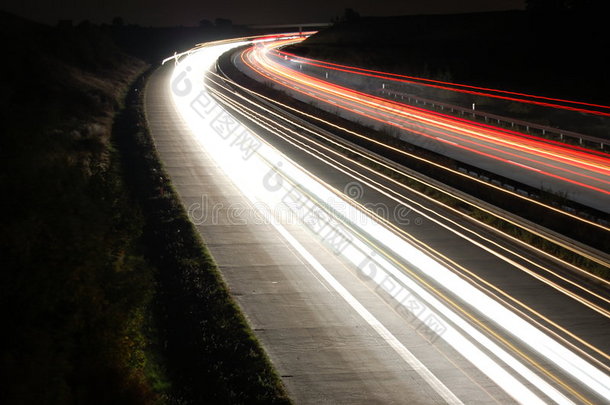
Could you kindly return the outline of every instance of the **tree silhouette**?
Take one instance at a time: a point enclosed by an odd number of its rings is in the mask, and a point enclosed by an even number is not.
[[[222,18],[216,18],[215,21],[215,26],[219,28],[229,28],[232,26],[232,22],[230,19]]]
[[[112,19],[112,25],[115,26],[120,27],[124,26],[124,21],[122,17],[117,16]]]
[[[360,18],[360,14],[358,12],[351,8],[346,8],[344,11],[343,20],[348,22],[356,20]]]
[[[203,19],[199,21],[199,27],[201,28],[208,29],[212,28],[213,25],[211,21],[207,19]]]

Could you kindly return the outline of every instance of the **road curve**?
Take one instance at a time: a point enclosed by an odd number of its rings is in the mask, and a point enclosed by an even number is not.
[[[608,376],[480,290],[368,214],[363,214],[343,192],[348,191],[319,176],[320,172],[283,153],[268,139],[291,132],[259,117],[257,126],[240,124],[255,112],[236,102],[229,89],[213,91],[202,82],[208,68],[219,55],[237,44],[211,45],[187,57],[174,70],[166,66],[153,75],[146,91],[146,113],[156,146],[190,216],[198,226],[231,289],[297,403],[508,403],[512,402],[535,403],[593,403],[607,398]],[[347,213],[359,217],[356,222]]]
[[[537,188],[549,189],[559,193],[564,193],[572,200],[610,214],[610,157],[605,153],[597,153],[541,140],[530,139],[509,131],[480,126],[439,113],[435,113],[370,94],[370,83],[359,83],[360,79],[349,76],[350,72],[333,72],[333,76],[342,75],[343,79],[332,82],[319,77],[325,68],[315,65],[313,71],[305,71],[309,66],[299,58],[289,57],[275,49],[281,42],[251,47],[244,51],[237,63],[243,62],[242,70],[254,78],[274,83],[297,98],[337,112],[343,116],[375,127],[397,132],[400,137],[412,143],[480,168]],[[290,45],[296,40],[284,42]],[[349,84],[336,85],[342,81]],[[381,79],[378,84],[381,89]]]
[[[336,279],[322,277],[306,259],[270,224],[260,220],[260,215],[195,138],[174,107],[169,88],[172,66],[164,66],[152,75],[146,89],[145,101],[147,121],[158,153],[184,205],[219,267],[223,277],[276,368],[294,401],[299,404],[448,403],[422,378],[423,369],[449,376],[458,384],[460,396],[473,402],[510,401],[509,397],[495,387],[481,387],[470,380],[472,375],[482,378],[474,368],[462,359],[454,364],[442,354],[443,350],[430,343],[414,323],[409,323],[361,280],[356,274],[346,270],[346,264],[301,224],[284,224],[297,238],[299,244],[315,254],[316,259]],[[340,285],[350,292],[352,303],[358,302],[369,309],[365,319],[334,289]],[[412,358],[410,363],[398,356],[395,347],[410,359],[412,351],[429,359],[425,368]],[[386,328],[382,331],[376,320]]]

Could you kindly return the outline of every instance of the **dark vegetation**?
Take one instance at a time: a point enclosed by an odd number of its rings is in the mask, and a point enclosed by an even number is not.
[[[146,220],[143,232],[143,240],[147,250],[147,256],[158,270],[154,312],[158,328],[158,337],[165,345],[160,351],[166,360],[167,374],[173,385],[171,402],[183,403],[244,404],[290,404],[279,378],[230,295],[213,260],[190,221],[159,160],[147,129],[142,104],[142,91],[147,77],[142,77],[136,82],[127,98],[127,108],[116,118],[117,142],[123,154],[123,162],[129,188],[140,203]]]
[[[610,74],[605,60],[610,41],[610,29],[607,23],[609,7],[605,1],[571,1],[570,4],[593,3],[590,7],[571,7],[562,5],[569,2],[534,0],[531,10],[441,16],[361,17],[344,18],[332,27],[322,31],[288,50],[304,56],[396,73],[549,96],[609,104]]]
[[[158,63],[162,58],[200,42],[247,33],[222,19],[196,28],[183,27],[159,29],[126,25],[118,18],[113,24],[98,26],[85,22],[75,25],[66,22],[52,28],[0,12],[0,34],[4,57],[0,69],[0,184],[2,191],[0,250],[0,302],[6,326],[0,342],[0,403],[288,403],[281,383],[227,291],[212,260],[184,212],[158,160],[144,122],[141,97],[147,63]],[[425,37],[420,45],[404,49],[418,58],[405,58],[396,67],[469,81],[464,72],[474,78],[485,69],[467,72],[460,64],[452,66],[425,52]],[[573,74],[552,91],[582,87],[584,78]],[[351,63],[356,57],[345,44],[331,52]],[[395,63],[381,55],[362,60],[386,67]],[[476,56],[467,36],[455,43]],[[585,64],[593,78],[603,65]],[[570,70],[572,65],[554,56],[553,62]],[[355,15],[338,27],[350,27],[359,16]],[[601,36],[586,46],[596,47],[608,37]],[[522,54],[512,54],[513,66],[523,61]],[[480,81],[491,80],[499,87],[498,79],[480,76]],[[431,24],[422,16],[419,27]],[[538,35],[549,35],[556,30],[543,30]],[[316,54],[313,46],[300,51]]]
[[[1,34],[5,55],[0,73],[3,79],[2,97],[1,178],[3,206],[0,215],[2,225],[0,290],[2,316],[7,322],[0,349],[0,370],[3,382],[0,397],[1,403],[59,403],[146,402],[154,396],[146,377],[149,365],[143,341],[149,328],[146,312],[153,284],[152,274],[141,254],[138,239],[143,219],[138,209],[126,195],[116,152],[111,143],[111,129],[113,116],[128,85],[144,68],[145,64],[123,53],[107,38],[95,30],[84,29],[71,33],[23,21],[8,15],[1,15]]]
[[[0,250],[0,293],[2,317],[7,324],[0,340],[0,404],[105,403],[288,403],[280,382],[219,277],[212,259],[202,246],[158,162],[145,128],[140,97],[146,64],[115,45],[109,28],[84,23],[74,27],[66,24],[53,28],[31,22],[0,12],[0,36],[4,44],[0,94],[0,184],[2,191]],[[152,61],[159,55],[148,55]]]
[[[432,161],[453,170],[463,168],[467,170],[476,170],[479,174],[513,187],[539,196],[540,201],[558,207],[565,206],[586,216],[608,220],[608,215],[572,202],[554,194],[533,188],[481,170],[406,142],[388,133],[373,130],[358,123],[347,120],[312,105],[294,99],[287,94],[268,85],[255,81],[239,71],[231,62],[230,55],[226,54],[218,61],[222,69],[231,79],[244,86],[277,101],[291,106],[303,113],[301,118],[338,135],[349,141],[416,171],[521,217],[603,251],[610,245],[610,239],[607,233],[599,229],[541,207],[535,204],[483,185],[466,176],[461,176],[416,158],[392,151],[372,142],[357,138],[346,132],[339,131],[334,127],[309,118],[304,114],[309,114],[403,150],[415,156]],[[474,207],[407,178],[392,171],[375,166],[375,168],[432,197],[504,232],[606,279],[610,279],[610,269],[583,257]]]

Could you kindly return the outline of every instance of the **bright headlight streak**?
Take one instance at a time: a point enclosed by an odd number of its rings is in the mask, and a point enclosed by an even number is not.
[[[574,364],[569,365],[565,363],[562,365],[568,367],[563,367],[564,369],[568,369],[568,370],[573,367],[574,367]],[[553,358],[552,357],[558,358],[552,354],[552,352],[547,350],[546,353],[552,355],[549,357]],[[603,390],[603,384],[597,384],[597,388],[602,388]],[[532,341],[526,340],[526,342],[530,342]],[[575,373],[578,374],[578,372]],[[528,339],[527,337],[526,339]],[[561,363],[560,361],[559,363]],[[597,371],[599,371],[598,369]],[[586,377],[585,379],[587,379]]]
[[[478,368],[516,400],[525,404],[543,403],[538,397],[500,366],[452,327],[448,326],[448,332],[443,333],[441,337],[474,365]],[[535,385],[539,389],[556,402],[568,404],[572,403],[562,394],[541,378],[526,367],[513,357],[475,329],[470,326],[471,335],[519,374]],[[318,196],[323,195],[322,200],[330,206],[345,206],[345,201],[319,183],[313,182],[294,166],[283,161],[281,171],[287,178],[298,178],[301,186],[308,184],[307,188],[314,195]],[[341,255],[356,266],[368,257],[362,252],[372,248],[355,238],[354,245],[350,245]],[[350,210],[346,212],[341,212],[340,216],[345,216],[360,226],[364,224],[369,224],[374,221],[364,213]],[[394,273],[401,273],[397,268],[384,261],[383,268],[391,268]],[[372,280],[379,284],[385,279],[381,276],[386,272],[381,272]],[[414,314],[422,323],[427,313]],[[411,280],[408,284],[420,291],[424,291]],[[449,308],[443,305],[442,309],[446,312],[452,312]],[[248,167],[248,173],[252,173],[252,169]],[[424,254],[414,248],[419,255]],[[462,319],[455,315],[453,319]],[[268,199],[264,206],[269,206]],[[353,218],[361,218],[365,217],[356,221]],[[303,181],[308,178],[309,182]],[[463,320],[462,324],[467,325]],[[237,174],[241,173],[238,169]],[[321,188],[317,189],[318,184]]]
[[[354,202],[362,212],[367,212],[386,225],[390,227],[396,232],[407,238],[410,242],[415,244],[425,251],[436,256],[449,263],[455,268],[460,270],[469,279],[471,283],[476,283],[481,289],[486,289],[470,277],[472,277],[489,287],[520,306],[536,315],[574,339],[580,343],[604,357],[608,359],[608,355],[554,322],[501,290],[487,282],[440,253],[432,249],[419,240],[413,238],[403,230],[394,226],[394,225],[383,218],[378,216],[373,212],[368,211],[366,208]],[[609,368],[597,359],[585,352],[580,347],[575,345],[538,322],[512,305],[505,302],[504,303],[529,320],[553,335],[594,362],[607,369]],[[255,118],[252,112],[248,110],[242,105],[237,104],[222,94],[214,92],[219,97],[224,101],[238,110],[243,114],[282,138],[285,138],[270,127],[263,124]],[[275,112],[267,109],[263,106],[259,105],[259,107],[267,111],[270,115],[277,116]],[[309,129],[301,126],[293,122],[293,124],[306,131],[312,131]],[[493,295],[500,299],[495,293],[487,290],[488,293]],[[289,131],[294,135],[301,136],[297,132]],[[358,151],[351,150],[352,153],[360,154]],[[244,98],[244,100],[252,104],[252,101]],[[319,145],[321,148],[326,149],[324,145]],[[363,219],[358,219],[363,221],[358,224],[364,223]],[[263,117],[257,115],[258,119]],[[314,156],[318,158],[317,152]],[[376,163],[383,165],[380,161]],[[217,83],[218,86],[225,87]],[[353,218],[349,219],[353,222]],[[239,95],[240,99],[243,96]]]
[[[564,397],[533,373],[517,361],[511,356],[483,335],[468,325],[470,331],[475,334],[475,338],[502,359],[516,371],[521,374],[530,381],[536,381],[537,385],[550,397],[561,402]],[[358,256],[355,254],[346,255],[346,258],[356,264],[358,263],[358,260],[353,260],[353,258]],[[358,222],[357,223],[360,228],[362,223],[368,223],[373,220],[370,219],[366,221]],[[355,214],[347,214],[351,222]],[[398,272],[404,277],[405,274],[394,268],[394,273]],[[459,343],[454,341],[449,343],[453,345],[458,345]],[[497,376],[497,374],[492,371],[489,375]],[[341,202],[334,202],[330,205],[338,204]],[[347,215],[344,211],[341,215]],[[481,364],[486,363],[486,361],[482,361]],[[469,349],[460,345],[466,350]],[[473,355],[470,351],[468,355]],[[532,342],[525,342],[530,344]]]
[[[400,244],[400,242],[392,241],[391,239],[385,240],[383,236],[383,229],[375,229],[375,225],[374,224],[370,226],[374,229],[371,230],[367,229],[367,233],[372,234],[377,234],[381,232],[377,237],[377,235],[373,236],[378,240],[382,240],[385,242],[390,243],[390,245],[396,245],[397,243]],[[192,110],[188,105],[179,105],[179,108],[181,112],[186,113],[185,118],[191,125],[192,123],[192,119],[193,117],[196,121],[194,122],[199,122],[201,121],[201,117],[197,116],[192,116],[190,120],[188,116],[189,115],[189,111]],[[207,137],[206,136],[205,141],[206,148],[211,147],[217,147],[222,148],[223,146],[226,147],[226,144],[223,144],[223,142],[213,140],[214,137]],[[324,190],[316,190],[316,184],[308,184],[308,188],[312,189],[315,195],[326,196],[334,198],[339,198],[333,195],[328,195],[329,191],[327,189],[323,189],[327,192],[321,192]],[[418,256],[418,261],[421,261],[418,266],[418,267],[423,266],[432,266],[432,263],[426,262],[426,256],[421,254],[421,252],[417,251],[416,252]],[[242,177],[244,174],[243,170],[240,170],[236,171],[235,167],[239,167],[236,165],[228,165],[227,164],[228,168],[227,170],[232,171],[234,175],[237,174]],[[195,61],[196,57],[196,56],[199,52],[198,53],[190,57],[183,62],[183,65],[193,63],[193,65],[196,65]],[[405,244],[403,241],[402,244],[404,246],[398,246],[398,250],[397,251],[397,246],[393,246],[392,249],[395,252],[402,250],[405,251]],[[453,288],[457,286],[448,287],[454,291],[460,291],[459,288],[463,288],[464,288],[464,284],[462,281],[462,285],[458,285],[459,289]],[[214,49],[216,50],[216,55],[214,56],[217,56],[225,50],[229,48],[226,47],[222,47],[225,49],[219,50]],[[246,189],[248,194],[249,194],[255,191],[251,187],[247,187],[247,185],[246,184]],[[510,387],[506,387],[509,391],[513,392],[513,395],[517,395],[517,397],[519,397],[523,394],[516,393],[513,391],[511,391]],[[481,304],[484,304],[483,308],[486,308],[487,305],[489,305],[489,302],[484,302]],[[552,393],[548,396],[557,398],[557,396]],[[442,267],[441,269],[437,269],[439,274],[443,272],[443,271]],[[223,160],[226,164],[226,158],[228,157],[223,155]],[[575,363],[572,361],[570,365],[570,366],[574,367]],[[297,176],[303,176],[303,174],[301,173],[297,173]],[[556,352],[563,354],[560,349]],[[298,177],[300,182],[304,180]],[[489,301],[489,297],[483,296],[487,298],[487,301]],[[242,44],[236,44],[238,45],[232,45],[234,46],[238,46]],[[191,115],[196,114],[191,111]],[[268,161],[273,161],[273,156],[270,160]],[[285,172],[288,167],[284,168],[286,169],[283,169]],[[198,70],[199,72],[200,68],[198,65]],[[193,129],[197,130],[197,127],[193,128]],[[582,367],[580,368],[586,369],[586,367]],[[493,318],[496,319],[500,319],[497,317]],[[223,170],[225,166],[223,163]],[[452,273],[448,272],[450,276]],[[595,374],[593,373],[588,373],[591,374]],[[413,262],[413,260],[409,261]],[[415,252],[411,252],[414,253],[415,255]],[[209,57],[209,55],[206,56]],[[252,185],[252,183],[249,184]],[[247,189],[250,188],[250,190]],[[455,282],[455,280],[452,281]],[[467,283],[466,286],[468,286]],[[606,392],[603,393],[606,394]],[[203,76],[198,76],[201,77]],[[175,96],[174,99],[176,98]],[[182,100],[185,101],[187,100]],[[317,193],[319,192],[320,194]],[[370,232],[372,231],[373,233]]]
[[[465,227],[449,219],[444,218],[458,228],[477,236],[491,244],[514,255],[518,256],[522,259],[546,272],[550,273],[564,281],[592,295],[601,300],[608,302],[608,299],[587,289],[580,285],[560,275],[556,274],[550,270],[527,258],[517,254],[492,240],[476,233]],[[496,256],[538,279],[543,282],[590,307],[604,316],[609,315],[606,310],[595,305],[577,295],[529,270],[528,268],[521,266],[505,257],[492,252]],[[444,204],[445,203],[435,201],[424,193],[409,188],[392,178],[380,173],[376,173],[380,176],[401,188],[404,188],[442,206],[458,215],[467,216],[457,210]],[[432,211],[411,200],[407,199],[408,203],[398,200],[394,197],[386,193],[383,194],[398,202],[409,206],[421,215],[425,216],[432,221],[439,223],[419,210],[421,209]],[[301,141],[292,138],[292,136],[302,137],[299,133],[283,128],[292,133],[292,135],[287,135],[293,140],[287,140],[285,136],[277,135],[291,143],[297,142],[303,150],[308,150],[312,147],[304,145]],[[383,193],[379,187],[391,192],[390,189],[372,180],[359,178],[355,180],[361,181]],[[320,150],[325,150],[333,154],[339,153],[320,143],[314,141]],[[338,162],[327,156],[326,162],[333,161],[332,165],[335,169],[342,170],[337,165],[349,170]],[[351,160],[353,164],[363,168],[365,170],[375,172],[365,165],[355,160]],[[272,115],[277,115],[277,114],[263,106],[258,106]],[[351,153],[370,159],[357,151],[350,150]],[[308,153],[317,158],[321,157],[315,152],[309,151]],[[385,165],[381,162],[373,160],[376,165]],[[482,249],[488,250],[486,247],[481,246]],[[460,232],[455,234],[463,236]],[[445,192],[439,188],[438,191]],[[406,199],[403,195],[399,197]],[[295,124],[298,128],[301,125]],[[415,208],[416,204],[420,209]],[[242,112],[246,113],[246,111],[242,109]],[[308,131],[303,126],[302,129]],[[406,176],[418,181],[410,176]],[[476,243],[469,239],[472,243]]]
[[[232,180],[241,191],[299,253],[367,322],[447,403],[459,405],[463,403],[407,349],[330,274],[282,225],[278,223],[266,207],[275,206],[280,203],[277,193],[266,192],[260,181],[269,170],[266,158],[248,160],[247,170],[244,170],[244,162],[227,143],[214,135],[212,128],[202,123],[202,117],[190,107],[191,99],[178,96],[172,92],[174,103],[204,149],[210,152],[210,156]],[[172,76],[171,83],[181,74],[185,74],[182,78],[190,81],[197,95],[204,87],[198,84],[197,77],[202,78],[208,67],[223,53],[233,46],[221,46],[192,54],[182,62],[183,69],[175,69]],[[291,164],[263,143],[261,156],[269,155],[270,160],[287,167]],[[305,178],[303,172],[294,173]],[[191,73],[187,74],[187,68]]]
[[[367,138],[362,135],[337,126],[327,121],[322,120],[316,117],[305,114],[307,116],[315,119],[321,121],[326,124],[337,128],[343,131],[347,131],[351,134],[357,136],[361,138],[365,138],[370,141],[381,145],[396,151],[398,150],[388,145],[382,144],[378,142],[371,139]],[[240,85],[234,82],[230,82],[234,85],[250,93],[255,95],[260,98],[273,102],[280,105],[284,108],[294,112],[299,112],[291,107],[286,105],[269,99],[265,96],[247,89]],[[606,262],[600,260],[587,254],[585,252],[575,251],[576,253],[588,258],[594,261],[603,265],[606,265]],[[563,241],[553,240],[553,242],[567,249],[572,250],[572,247],[561,242]],[[571,267],[575,270],[580,272],[584,272],[583,270],[568,263],[564,263]],[[536,230],[528,229],[531,232],[543,238],[546,238],[546,236],[539,234]],[[381,162],[376,162],[379,164],[392,170],[396,170],[395,169],[386,165]],[[596,277],[600,282],[608,284],[606,280]],[[408,152],[399,151],[412,157],[417,158],[417,156],[406,153]],[[520,226],[520,225],[514,223],[506,218],[502,218],[502,219],[512,223],[515,225]],[[480,207],[479,208],[493,215],[497,215]],[[514,194],[506,190],[502,189],[501,190],[510,194]],[[552,210],[555,208],[544,206],[547,208]],[[444,192],[444,190],[438,189],[439,191]],[[358,154],[357,150],[353,152]],[[461,172],[453,171],[452,172],[459,173]],[[477,179],[478,183],[482,181]],[[467,201],[463,201],[469,204],[471,204]],[[425,161],[432,164],[433,162]],[[460,199],[459,197],[453,196],[454,197]],[[443,165],[439,167],[444,168]],[[518,195],[522,198],[525,197]],[[487,185],[487,183],[481,183]],[[598,352],[598,349],[594,349]],[[541,252],[545,254],[547,253]]]
[[[584,303],[587,303],[587,301],[581,300],[579,297],[575,296],[568,291],[564,291],[563,289],[559,289],[568,295]],[[367,180],[361,179],[363,178],[358,178],[354,177],[355,180],[360,181],[374,188],[376,188],[368,184]],[[329,163],[331,166],[338,170],[343,171],[343,169],[333,164]],[[528,269],[521,268],[520,266],[516,266],[518,267],[525,271],[529,273]],[[428,217],[427,215],[419,211],[418,212],[422,215]],[[540,281],[542,281],[548,284],[547,280],[544,279]],[[320,157],[316,154],[315,153],[314,157],[318,158]],[[354,219],[350,217],[350,221],[354,222]],[[379,191],[385,194],[382,190],[377,190]],[[554,288],[556,288],[556,286],[550,285]],[[357,223],[362,224],[362,221]],[[539,277],[535,275],[533,275],[537,278]],[[603,356],[604,355],[606,354],[602,352]],[[291,141],[287,141],[291,143],[293,142]],[[296,145],[295,143],[295,146],[300,147]],[[388,197],[392,197],[390,196],[388,195]],[[280,136],[282,135],[277,135]]]

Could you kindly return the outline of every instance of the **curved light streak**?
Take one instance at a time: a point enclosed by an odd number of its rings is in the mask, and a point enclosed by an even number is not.
[[[452,143],[453,146],[516,166],[541,173],[554,178],[609,195],[609,190],[578,181],[570,177],[561,176],[553,172],[540,170],[506,158],[498,157],[497,153],[506,154],[515,158],[546,166],[556,171],[563,171],[573,176],[583,177],[606,184],[610,184],[607,177],[610,172],[610,161],[606,160],[596,163],[590,159],[584,160],[582,156],[576,155],[567,148],[552,147],[547,144],[532,143],[535,147],[530,146],[521,138],[521,142],[507,141],[506,135],[490,129],[483,131],[476,126],[462,123],[458,126],[455,120],[419,111],[366,94],[320,80],[270,62],[263,51],[254,52],[250,48],[249,53],[256,57],[255,61],[260,65],[259,71],[264,68],[268,79],[276,81],[269,73],[279,74],[284,80],[308,87],[309,91],[298,89],[293,89],[305,93],[327,103],[331,102],[328,98],[335,100],[334,106],[346,109],[345,104],[351,105],[350,111],[387,124],[411,131],[428,138],[441,140],[448,137],[461,143]],[[400,124],[409,124],[413,120],[434,126],[425,130],[437,133],[441,138]],[[379,119],[379,110],[400,116],[399,120],[408,119],[398,124],[394,121],[389,121],[389,115]],[[501,150],[493,146],[475,141],[478,138],[510,149]],[[440,130],[449,130],[471,138],[465,139]],[[569,167],[561,167],[553,163],[558,160]],[[600,174],[604,177],[591,176],[588,172]],[[475,146],[474,148],[461,144],[466,142]],[[538,160],[544,155],[551,160]],[[492,153],[484,153],[481,149],[489,149]],[[522,153],[516,154],[510,151],[511,149]],[[571,165],[581,170],[570,169]],[[365,114],[362,109],[371,111]],[[308,94],[313,91],[319,95]],[[529,152],[531,155],[522,155]]]
[[[547,97],[529,94],[461,84],[424,78],[384,72],[317,60],[300,56],[290,53],[284,51],[276,50],[277,54],[289,57],[296,61],[309,64],[316,66],[352,73],[357,73],[368,76],[380,78],[393,81],[423,85],[430,87],[476,95],[526,103],[598,115],[610,116],[610,106],[564,99]],[[585,109],[576,106],[583,106],[596,108],[599,110]]]
[[[565,373],[569,374],[605,398],[610,400],[610,379],[594,367],[465,281],[409,243],[372,219],[368,222],[365,229],[358,229],[359,235],[346,258],[356,264],[367,258],[363,253],[371,248],[370,238],[383,244],[374,248],[391,252],[391,256],[405,258],[427,276],[465,301],[474,306],[495,322],[511,326],[510,333],[531,347],[538,353],[562,368]],[[403,285],[414,291],[453,324],[441,337],[517,400],[527,403],[539,403],[543,402],[534,393],[509,374],[492,359],[466,339],[463,332],[492,352],[499,359],[529,381],[553,400],[562,403],[571,403],[568,398],[526,367],[519,361],[474,328],[460,316],[425,290],[381,255],[374,262]],[[201,121],[192,115],[188,101],[174,95],[174,100],[178,109],[194,133],[199,133],[199,140],[204,148],[222,153],[211,153],[220,165],[247,195],[254,195],[263,199],[269,197],[255,180],[268,169],[269,162],[283,161],[282,175],[300,184],[316,199],[328,202],[331,207],[333,202],[346,202],[341,196],[334,193],[293,162],[280,155],[266,143],[255,155],[261,158],[245,169],[220,140],[210,136],[201,136]],[[192,74],[202,74],[221,52],[230,48],[226,46],[209,53],[199,51],[185,58],[174,72],[172,80],[179,74],[186,74],[184,66],[197,66]],[[362,214],[349,212],[341,216],[348,218]],[[191,75],[194,88],[202,84]],[[451,402],[451,398],[438,391],[442,397]],[[347,211],[356,209],[348,204]],[[322,270],[316,265],[316,271]]]

